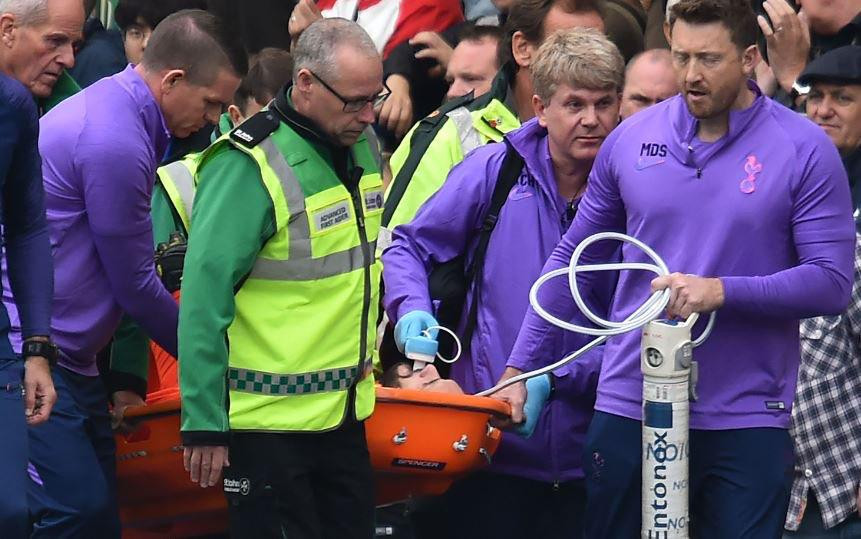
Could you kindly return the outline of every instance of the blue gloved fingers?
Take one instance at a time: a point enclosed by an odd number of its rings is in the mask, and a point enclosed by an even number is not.
[[[527,396],[523,408],[525,419],[524,421],[512,429],[515,433],[525,438],[529,438],[535,430],[538,420],[550,394],[551,387],[550,374],[545,374],[540,376],[531,378],[526,381]]]
[[[432,315],[425,311],[415,310],[417,311],[411,311],[400,318],[395,327],[394,335],[396,344],[399,350],[403,353],[405,344],[408,339],[416,337],[425,337],[423,332],[428,328],[439,324]],[[437,330],[430,330],[431,338],[436,339]]]
[[[427,334],[429,338],[435,341],[438,339],[439,329],[435,327],[432,329],[428,330]],[[429,325],[424,328],[423,329],[423,330],[437,325],[436,321],[434,319],[434,323]]]

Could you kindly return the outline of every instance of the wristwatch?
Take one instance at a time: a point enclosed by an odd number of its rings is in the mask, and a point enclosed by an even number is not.
[[[810,85],[803,85],[796,81],[791,87],[790,96],[794,104],[799,98],[806,98],[811,89]]]
[[[58,348],[52,341],[32,340],[26,340],[22,346],[22,355],[25,360],[29,357],[37,356],[46,358],[52,367],[56,364],[58,357]]]

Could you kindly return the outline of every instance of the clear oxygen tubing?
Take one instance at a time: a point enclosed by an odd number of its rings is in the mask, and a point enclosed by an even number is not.
[[[477,396],[486,396],[524,380],[550,372],[569,363],[605,341],[610,337],[637,329],[660,317],[665,310],[670,298],[670,289],[653,292],[646,301],[627,318],[623,321],[617,322],[603,319],[591,311],[582,298],[577,285],[577,276],[578,272],[599,271],[640,270],[650,271],[658,276],[670,275],[667,265],[651,247],[633,237],[618,232],[601,232],[588,237],[577,246],[571,256],[569,266],[546,273],[539,278],[530,289],[529,298],[530,304],[539,316],[555,326],[577,333],[598,337],[584,346],[554,363],[541,368],[514,376],[486,390],[476,393]],[[538,291],[548,280],[567,274],[570,292],[576,305],[586,318],[599,327],[580,326],[555,317],[544,309],[538,301]],[[653,264],[633,262],[579,265],[579,260],[583,252],[592,244],[604,240],[613,240],[631,244],[640,249],[652,260]],[[703,343],[710,333],[714,325],[715,313],[712,312],[703,333],[691,343],[695,348]],[[694,313],[689,320],[692,324],[698,315]]]

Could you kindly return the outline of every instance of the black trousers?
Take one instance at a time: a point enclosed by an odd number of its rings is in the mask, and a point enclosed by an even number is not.
[[[353,538],[370,539],[374,532],[374,500],[373,477],[365,435],[364,423],[352,421],[331,432],[286,434],[276,433],[233,433],[229,449],[230,466],[224,472],[224,490],[228,501],[231,538],[349,539]]]
[[[583,515],[585,504],[585,488],[582,480],[553,484],[507,475],[485,472],[478,472],[454,483],[446,493],[416,505],[411,516],[416,539],[583,539]]]

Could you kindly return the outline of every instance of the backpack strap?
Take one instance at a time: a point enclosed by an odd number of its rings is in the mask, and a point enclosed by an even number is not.
[[[483,269],[490,238],[498,220],[502,208],[506,201],[511,190],[516,183],[522,171],[524,164],[523,158],[510,143],[508,138],[502,139],[506,145],[506,153],[492,195],[476,245],[471,263],[466,270],[466,280],[468,289],[474,283],[474,291],[473,298],[468,311],[467,320],[462,338],[463,345],[468,347],[477,322],[477,305],[480,297],[481,285],[480,277],[483,273]]]
[[[385,201],[381,224],[387,228],[412,179],[415,172],[428,149],[435,139],[437,134],[449,119],[448,113],[460,107],[468,105],[474,101],[474,96],[471,92],[464,96],[450,101],[421,120],[414,130],[410,137],[410,151],[403,165],[393,180],[390,191]]]

